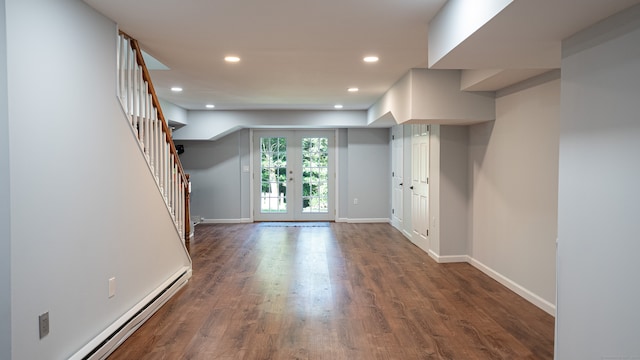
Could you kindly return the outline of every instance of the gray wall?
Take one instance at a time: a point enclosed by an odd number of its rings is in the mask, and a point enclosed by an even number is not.
[[[11,253],[10,204],[9,159],[8,119],[7,106],[7,66],[5,10],[5,0],[0,0],[0,359],[11,359],[11,259]]]
[[[556,359],[635,359],[640,357],[640,310],[640,288],[637,277],[640,272],[639,252],[640,215],[640,160],[640,31],[640,5],[576,35],[563,43],[562,78],[562,115],[560,139],[560,152],[558,268],[558,295]]]
[[[470,153],[471,199],[472,215],[470,227],[471,235],[469,252],[476,263],[486,270],[498,273],[522,295],[552,313],[555,308],[555,244],[557,232],[558,151],[560,104],[560,80],[552,72],[550,78],[541,77],[543,83],[533,80],[500,94],[496,100],[496,121],[470,127]]]
[[[468,254],[468,227],[469,207],[468,160],[469,126],[440,126],[440,164],[439,181],[440,195],[439,256],[455,256]]]
[[[9,165],[11,208],[11,323],[12,359],[59,359],[68,358],[157,288],[172,275],[189,264],[179,237],[116,98],[116,25],[78,0],[6,0],[8,121],[10,146]],[[47,311],[50,315],[50,334],[41,341],[38,336],[38,315]],[[108,299],[108,280],[116,276],[117,290],[115,297]],[[0,168],[6,169],[6,141],[2,139],[0,153]],[[6,206],[6,178],[0,177],[1,206]],[[6,233],[6,215],[1,215],[2,229]],[[5,116],[0,114],[0,126],[6,128]],[[6,266],[6,253],[3,248],[1,266]]]
[[[191,214],[195,217],[200,217],[210,220],[237,220],[249,218],[249,173],[242,173],[242,165],[249,166],[248,156],[249,152],[249,130],[245,129],[233,133],[215,141],[179,141],[175,143],[184,145],[185,151],[180,157],[185,171],[191,175],[192,191]]]
[[[242,172],[243,165],[249,166],[250,150],[249,129],[243,129],[225,136],[215,141],[175,141],[185,146],[185,151],[180,157],[186,172],[190,174],[192,183],[192,194],[191,213],[194,217],[198,216],[210,221],[247,221],[250,217],[250,174]],[[389,219],[390,205],[390,152],[389,129],[340,129],[338,136],[338,181],[336,185],[338,190],[338,220],[352,220]],[[358,197],[360,205],[353,205],[353,197]]]
[[[390,129],[348,129],[348,192],[347,196],[348,202],[348,219],[390,219],[391,204],[390,194],[391,178],[390,152]],[[355,198],[359,199],[357,206],[352,202]]]

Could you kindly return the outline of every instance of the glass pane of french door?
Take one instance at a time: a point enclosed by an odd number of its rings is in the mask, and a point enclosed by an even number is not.
[[[260,140],[260,200],[260,213],[287,213],[287,138],[283,137],[261,137]]]
[[[302,154],[302,213],[327,213],[329,201],[329,179],[328,175],[329,169],[329,149],[327,137],[303,137],[301,142]]]

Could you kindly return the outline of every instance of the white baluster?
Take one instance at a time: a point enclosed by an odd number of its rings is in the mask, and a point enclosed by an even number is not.
[[[151,150],[150,152],[149,163],[151,163],[151,170],[153,170],[153,174],[157,182],[158,176],[157,178],[157,173],[158,167],[156,163],[156,144],[158,143],[157,138],[158,137],[157,132],[156,123],[157,125],[156,117],[157,111],[154,105],[151,109],[151,137],[149,147]]]
[[[135,128],[133,123],[134,119],[133,116],[133,103],[134,99],[133,95],[134,89],[133,77],[134,75],[133,73],[134,69],[135,59],[133,55],[133,51],[129,45],[127,56],[128,63],[127,72],[127,108],[126,110],[127,114],[130,118],[130,124]]]
[[[162,121],[159,117],[159,110],[154,106],[153,97],[150,90],[151,86],[143,77],[144,69],[137,64],[136,52],[131,46],[131,41],[123,36],[119,36],[117,44],[117,95],[125,112],[129,118],[129,122],[141,147],[150,168],[181,237],[184,242],[186,208],[185,197],[186,193],[184,180],[179,169],[179,158],[171,151],[170,134],[166,133]]]

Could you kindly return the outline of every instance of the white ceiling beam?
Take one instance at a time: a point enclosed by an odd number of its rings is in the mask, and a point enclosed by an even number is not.
[[[430,68],[436,66],[444,57],[461,44],[514,1],[512,0],[449,0],[429,23],[428,38],[428,63]]]

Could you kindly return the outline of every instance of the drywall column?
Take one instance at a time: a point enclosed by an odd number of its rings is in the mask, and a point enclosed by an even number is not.
[[[380,222],[389,221],[391,208],[391,198],[389,190],[391,182],[390,149],[390,131],[387,127],[382,129],[348,129],[348,202],[348,216],[351,221],[360,222],[367,222],[371,221]]]
[[[563,42],[559,179],[558,228],[558,294],[556,344],[556,359],[640,359],[640,310],[640,288],[636,279],[640,271],[638,235],[640,231],[640,187],[637,182],[640,177],[640,118],[640,46],[640,6],[635,6],[573,36]]]
[[[11,255],[10,202],[9,159],[8,120],[7,103],[7,66],[5,8],[5,0],[0,0],[0,359],[11,359]]]
[[[469,212],[468,163],[469,126],[444,126],[440,127],[439,135],[440,153],[439,170],[437,174],[439,187],[439,209],[435,209],[436,219],[432,214],[432,222],[437,219],[439,250],[438,254],[442,261],[465,261],[468,250],[468,218]]]

